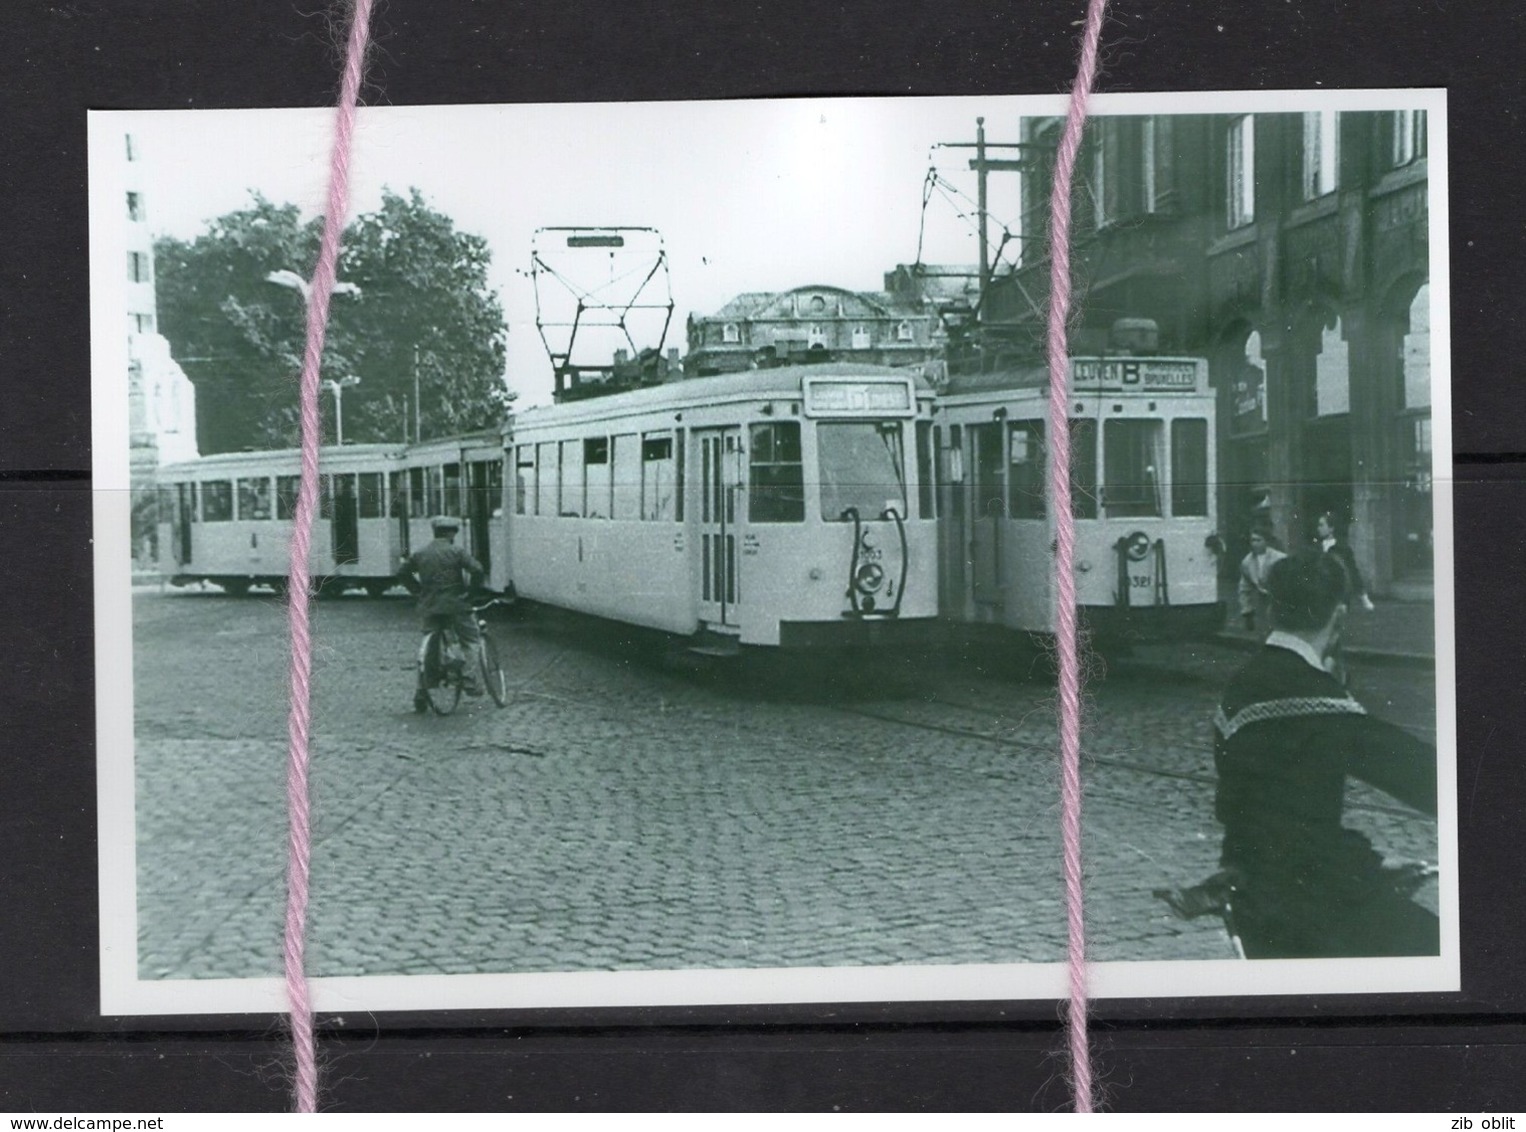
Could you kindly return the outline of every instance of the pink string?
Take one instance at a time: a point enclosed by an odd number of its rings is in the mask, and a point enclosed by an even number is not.
[[[310,691],[311,661],[309,566],[313,518],[317,503],[320,432],[319,374],[331,297],[336,280],[339,247],[347,213],[349,162],[358,96],[373,0],[355,0],[341,89],[332,154],[327,207],[317,266],[306,292],[307,335],[300,381],[301,473],[292,534],[289,583],[289,625],[292,648],[289,691],[289,749],[287,783],[289,826],[288,887],[284,948],[285,972],[296,1064],[294,1088],[294,1111],[307,1114],[316,1111],[317,1075],[314,1022],[304,960],[311,852],[308,776],[311,714]]]
[[[1071,302],[1070,257],[1071,195],[1073,176],[1097,65],[1098,47],[1106,0],[1089,0],[1079,65],[1056,162],[1051,199],[1050,247],[1052,260],[1050,301],[1047,332],[1050,452],[1049,477],[1052,488],[1057,531],[1055,565],[1060,747],[1061,751],[1063,860],[1067,903],[1069,996],[1068,1027],[1076,1113],[1093,1112],[1093,1089],[1088,1037],[1084,897],[1081,851],[1082,796],[1080,774],[1081,686],[1074,566],[1076,532],[1071,500],[1070,464],[1068,344],[1066,328]]]

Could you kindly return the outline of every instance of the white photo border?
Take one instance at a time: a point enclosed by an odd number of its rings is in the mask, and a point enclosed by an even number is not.
[[[322,156],[332,109],[255,111],[97,111],[89,113],[93,516],[100,893],[100,1011],[108,1016],[280,1013],[287,1009],[284,979],[151,980],[139,978],[135,824],[133,660],[126,336],[120,330],[125,301],[121,163],[113,159],[125,133],[142,114],[290,115],[297,118],[313,153],[315,202],[328,166]],[[1435,586],[1435,677],[1439,804],[1437,820],[1441,954],[1436,957],[1372,960],[1100,962],[1089,966],[1088,991],[1096,999],[1444,992],[1461,990],[1456,739],[1447,125],[1445,90],[1318,90],[1094,95],[1090,112],[1097,115],[1427,110]],[[319,1012],[1014,1001],[1064,999],[1069,992],[1064,964],[751,969],[314,978],[313,1004]],[[996,96],[962,100],[1022,116],[1064,116],[1064,96]],[[362,108],[358,144],[365,146],[365,119],[393,109]],[[448,115],[452,107],[402,109]],[[522,105],[514,113],[534,114],[547,108]],[[651,103],[658,109],[704,104]],[[579,108],[597,116],[598,103]]]

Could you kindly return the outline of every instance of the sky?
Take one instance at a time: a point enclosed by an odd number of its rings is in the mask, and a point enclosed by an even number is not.
[[[507,381],[526,405],[549,400],[552,371],[536,325],[536,296],[528,272],[534,231],[549,226],[637,226],[657,229],[666,246],[675,312],[664,345],[684,349],[686,316],[712,313],[739,293],[820,284],[879,291],[886,271],[916,261],[920,234],[923,263],[975,263],[979,257],[972,219],[976,186],[968,149],[937,149],[940,143],[973,143],[977,117],[985,116],[989,141],[1017,141],[1022,115],[1063,112],[1063,99],[979,97],[514,106],[362,108],[354,145],[351,214],[375,209],[384,186],[400,193],[414,187],[461,229],[485,237],[492,252],[491,284],[500,295],[510,327]],[[136,139],[149,226],[156,236],[195,237],[214,218],[247,205],[253,191],[316,216],[325,197],[332,111],[331,110],[155,111],[116,115]],[[992,223],[1016,228],[1019,211],[1017,175],[996,173],[989,182]],[[934,163],[954,188],[950,197],[935,193],[923,213],[924,179]],[[610,267],[596,252],[593,277]],[[637,344],[655,346],[655,327]]]

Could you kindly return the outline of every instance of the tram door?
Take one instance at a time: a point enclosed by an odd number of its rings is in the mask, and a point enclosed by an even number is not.
[[[174,538],[176,561],[183,566],[192,563],[193,547],[192,538],[195,502],[195,484],[188,482],[183,482],[176,485],[177,489],[174,517]]]
[[[495,477],[491,474],[495,467],[501,468],[501,464],[496,465],[487,461],[475,461],[467,464],[467,522],[469,527],[470,551],[486,571],[491,571],[491,540],[489,530],[489,523],[495,503],[494,493]]]
[[[695,430],[694,435],[699,451],[699,516],[700,562],[699,607],[701,619],[715,625],[737,626],[737,606],[742,596],[739,574],[740,553],[739,524],[742,460],[741,432],[738,427],[708,430]]]
[[[334,494],[331,527],[333,558],[336,565],[348,565],[358,563],[360,559],[357,499],[355,492],[355,476],[348,474],[333,476]]]
[[[974,600],[983,604],[1000,604],[1002,599],[1002,530],[1006,513],[1002,453],[1002,423],[970,425],[966,430],[970,446],[971,492],[969,553]]]

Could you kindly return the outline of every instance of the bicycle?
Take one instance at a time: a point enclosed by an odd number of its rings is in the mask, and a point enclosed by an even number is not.
[[[419,714],[430,712],[442,716],[451,714],[459,704],[465,685],[465,664],[460,640],[453,629],[440,627],[426,631],[420,644],[417,661],[420,677],[414,700],[414,711]],[[479,630],[478,666],[484,689],[499,709],[507,705],[507,686],[496,644],[482,615],[488,608],[508,602],[501,598],[493,598],[471,608]]]
[[[1237,897],[1243,892],[1243,879],[1237,870],[1226,867],[1196,885],[1178,888],[1154,889],[1152,895],[1166,904],[1178,919],[1188,922],[1210,914],[1220,920],[1237,957],[1242,960],[1247,958],[1242,936],[1236,921],[1235,906]],[[1438,875],[1438,866],[1429,862],[1402,862],[1381,867],[1383,882],[1390,886],[1395,894],[1406,899],[1412,897],[1428,881]]]

